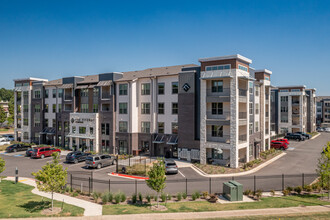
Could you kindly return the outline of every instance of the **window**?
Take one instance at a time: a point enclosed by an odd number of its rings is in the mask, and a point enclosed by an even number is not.
[[[34,127],[40,127],[40,118],[35,118],[34,121]]]
[[[40,99],[41,97],[41,91],[39,90],[35,90],[34,93],[34,98],[36,99]]]
[[[178,103],[172,103],[172,114],[178,114]]]
[[[75,134],[76,132],[76,126],[72,126],[72,133]]]
[[[219,153],[221,152],[217,149],[212,149],[212,159],[217,159],[222,160],[223,158],[223,153]]]
[[[178,82],[172,82],[172,94],[178,94]]]
[[[288,102],[288,96],[281,96],[281,102]]]
[[[34,107],[35,113],[40,113],[40,105],[35,105]]]
[[[249,123],[249,134],[252,135],[253,133],[253,123]]]
[[[23,112],[27,113],[28,111],[28,105],[23,105]]]
[[[213,80],[212,83],[212,92],[214,93],[223,92],[223,81],[221,80]]]
[[[150,83],[144,83],[142,84],[141,85],[141,95],[150,95]]]
[[[59,89],[58,92],[58,97],[61,98],[63,97],[63,89]]]
[[[178,123],[176,122],[172,122],[172,134],[178,134]]]
[[[119,140],[119,154],[128,154],[128,146],[127,141],[123,140]]]
[[[62,110],[62,104],[58,104],[58,112],[61,112]]]
[[[164,114],[165,110],[164,103],[158,103],[158,114]]]
[[[164,122],[158,122],[158,133],[160,134],[164,134],[164,130],[165,124]]]
[[[29,139],[28,132],[24,132],[23,135],[23,139]]]
[[[222,65],[212,66],[208,66],[206,67],[206,71],[219,70],[223,70],[230,69],[231,68],[230,64],[225,64],[227,65]]]
[[[249,82],[249,93],[252,94],[253,94],[253,89],[254,85],[253,87],[253,82]]]
[[[242,65],[239,65],[239,69],[247,72],[248,70],[248,68]]]
[[[212,103],[212,115],[222,115],[223,113],[223,103]]]
[[[56,98],[56,94],[57,92],[55,88],[54,90],[53,88],[52,93],[53,98]]]
[[[90,135],[93,135],[94,133],[94,131],[93,127],[90,127]]]
[[[88,110],[88,106],[89,108],[88,104],[81,104],[81,112],[84,113],[88,113],[89,111]]]
[[[79,127],[79,134],[86,134],[86,127]]]
[[[128,84],[119,84],[119,95],[127,95],[128,89]]]
[[[289,90],[287,89],[282,89],[284,90],[280,90],[280,92],[289,92]]]
[[[291,92],[300,92],[302,90],[298,89],[291,89]]]
[[[141,114],[150,114],[150,103],[141,103]]]
[[[259,96],[259,92],[260,88],[259,86],[255,86],[255,96]]]
[[[286,115],[281,115],[281,123],[288,123],[288,116]]]
[[[28,126],[28,119],[26,118],[23,119],[23,124],[24,126]]]
[[[64,132],[69,132],[69,122],[65,121],[64,124]]]
[[[255,105],[255,111],[256,113],[254,114],[259,114],[259,104],[257,102]]]
[[[55,113],[56,113],[56,104],[53,104],[52,107],[52,112]]]
[[[52,122],[52,127],[55,128],[56,128],[56,119],[53,119]]]
[[[109,112],[110,110],[110,104],[102,104],[102,111],[105,112]]]
[[[23,91],[23,97],[24,99],[28,99],[28,95],[29,95],[28,91]]]
[[[93,113],[97,113],[98,111],[98,104],[93,104]]]
[[[60,120],[58,123],[58,131],[61,131],[62,129],[62,125]]]
[[[258,132],[259,132],[259,122],[257,122],[259,121],[255,122],[255,131]]]
[[[150,133],[150,122],[142,122],[141,125],[141,132],[144,133]]]
[[[93,88],[93,95],[94,97],[98,97],[99,95],[99,88]]]
[[[110,133],[110,128],[109,123],[102,123],[101,126],[101,131],[102,135],[109,135]]]
[[[271,79],[269,77],[265,76],[265,80],[269,81]]]
[[[253,155],[253,143],[250,143],[249,146],[249,157],[252,157]]]
[[[281,107],[281,112],[288,112],[288,107]]]
[[[223,126],[212,125],[212,137],[223,137]]]
[[[119,103],[119,114],[127,114],[127,103]]]
[[[253,115],[253,103],[250,102],[249,105],[249,114],[252,115]]]
[[[165,83],[158,83],[158,95],[162,95],[165,94]]]
[[[48,122],[49,124],[48,119],[45,119],[45,127],[49,127],[48,124],[49,126]]]
[[[81,93],[80,91],[81,97],[88,97],[88,89],[81,89]]]
[[[120,121],[119,124],[119,132],[128,132],[128,122],[126,121]]]

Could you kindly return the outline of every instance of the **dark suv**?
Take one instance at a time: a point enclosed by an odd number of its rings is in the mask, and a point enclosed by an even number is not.
[[[75,164],[79,162],[85,161],[87,156],[91,155],[90,153],[86,153],[79,151],[73,151],[75,152],[71,152],[67,154],[66,158],[66,162],[69,163],[75,163]]]
[[[304,141],[305,139],[305,137],[300,134],[294,133],[286,133],[288,134],[284,137],[287,139],[290,139],[300,141]]]
[[[299,134],[303,136],[308,139],[310,139],[312,136],[309,134],[302,132],[295,132],[295,134]]]
[[[25,151],[30,148],[29,147],[29,146],[22,144],[14,144],[10,146],[9,145],[6,149],[6,152],[10,153],[9,152]]]

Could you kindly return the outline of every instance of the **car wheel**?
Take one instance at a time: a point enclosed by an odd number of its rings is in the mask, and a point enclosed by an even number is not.
[[[45,157],[45,155],[41,155],[41,159],[44,159]]]
[[[77,164],[78,162],[77,158],[76,160],[75,158],[74,163]]]
[[[97,170],[98,169],[102,168],[102,164],[99,163],[97,166]]]

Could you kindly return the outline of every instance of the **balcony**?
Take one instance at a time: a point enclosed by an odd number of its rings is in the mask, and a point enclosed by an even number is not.
[[[247,91],[249,90],[243,89],[239,89],[238,94],[239,92],[239,102],[247,102]]]
[[[243,143],[247,142],[247,134],[241,134],[243,135],[239,135],[239,143]]]
[[[292,125],[300,125],[300,121],[298,121],[292,120]]]
[[[222,114],[212,114],[216,112],[212,111],[214,112],[210,111],[207,111],[207,115],[206,113],[207,119],[215,119],[226,120],[230,120],[230,111],[223,111]]]
[[[298,101],[292,100],[292,104],[293,106],[297,106],[301,103]]]
[[[214,137],[210,135],[207,135],[207,141],[210,142],[217,142],[221,143],[230,144],[230,135],[224,135],[221,137]]]
[[[220,90],[214,89],[207,89],[206,94],[207,94],[206,101],[207,102],[230,102],[230,89],[228,88],[224,88]]]
[[[269,112],[265,112],[265,117],[268,118],[269,118]]]
[[[110,93],[104,92],[102,92],[102,97],[101,95],[102,98],[101,99],[105,100],[106,99],[110,99]]]

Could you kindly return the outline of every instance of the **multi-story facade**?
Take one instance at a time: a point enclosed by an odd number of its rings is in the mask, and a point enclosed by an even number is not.
[[[318,96],[316,99],[316,121],[318,122],[316,122],[318,126],[327,127],[329,127],[330,125],[330,97],[328,96]]]
[[[271,127],[279,134],[284,134],[288,132],[311,132],[315,131],[316,127],[316,102],[315,89],[306,89],[306,86],[293,86],[279,87],[272,90],[272,122],[275,125]]]
[[[106,73],[81,77],[71,77],[50,81],[32,78],[15,80],[15,137],[23,141],[56,145],[78,150],[86,150],[119,154],[150,155],[173,157],[186,160],[225,165],[229,165],[236,168],[242,163],[258,157],[260,152],[269,148],[270,144],[270,77],[272,72],[266,69],[256,70],[250,67],[251,60],[240,55],[205,58],[199,60],[201,65],[190,64],[147,69],[139,71]],[[18,113],[20,109],[24,109],[23,117]]]

